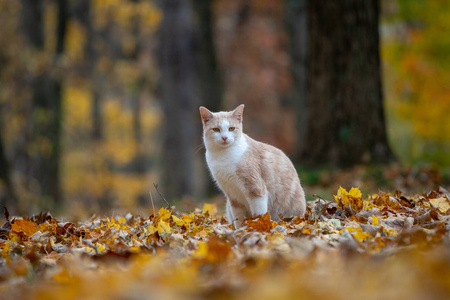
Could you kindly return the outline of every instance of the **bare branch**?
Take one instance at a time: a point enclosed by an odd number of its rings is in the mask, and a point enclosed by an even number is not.
[[[169,207],[171,207],[169,203],[164,197],[161,193],[158,188],[158,184],[154,183],[153,184],[156,190],[160,196],[164,201],[167,205],[167,207],[171,208]]]

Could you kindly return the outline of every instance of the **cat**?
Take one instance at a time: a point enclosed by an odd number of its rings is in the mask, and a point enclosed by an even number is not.
[[[200,107],[200,113],[203,125],[203,138],[206,150],[206,161],[213,178],[227,198],[226,209],[227,220],[237,228],[241,227],[244,219],[250,217],[255,217],[269,212],[273,220],[278,220],[279,213],[285,217],[299,216],[303,218],[306,208],[305,195],[295,168],[289,158],[279,148],[254,140],[243,132],[243,115],[244,105],[242,104],[233,111],[213,113],[203,106]]]

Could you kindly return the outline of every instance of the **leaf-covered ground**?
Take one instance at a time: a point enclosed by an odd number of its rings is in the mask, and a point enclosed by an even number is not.
[[[392,195],[384,193],[362,197],[360,190],[354,188],[349,191],[340,188],[333,201],[319,199],[309,204],[305,218],[285,219],[279,222],[271,221],[269,215],[246,220],[245,227],[235,230],[218,214],[216,206],[205,204],[202,211],[180,214],[175,210],[162,208],[154,215],[147,217],[132,216],[95,218],[82,222],[62,222],[45,213],[29,218],[9,218],[0,229],[0,297],[7,299],[295,299],[303,298],[322,299],[444,299],[450,297],[450,193],[441,188],[428,194],[411,197],[397,192]]]

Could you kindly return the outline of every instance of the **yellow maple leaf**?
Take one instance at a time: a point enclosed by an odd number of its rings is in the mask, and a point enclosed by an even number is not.
[[[211,217],[215,216],[217,213],[217,205],[213,204],[204,203],[203,208],[203,214],[206,214],[208,212]]]
[[[440,198],[431,199],[429,200],[431,204],[441,212],[444,213],[446,213],[449,208],[450,210],[450,206],[449,201],[448,199],[444,197],[440,197]]]
[[[365,240],[369,237],[370,237],[370,233],[366,232],[363,232],[360,227],[359,229],[356,233],[352,234],[359,242],[361,242]]]
[[[96,243],[97,251],[100,253],[106,251],[106,247],[102,244],[98,243]]]
[[[170,225],[166,222],[162,220],[161,220],[158,222],[157,229],[160,234],[165,233],[170,233],[171,231]]]
[[[378,225],[378,221],[379,222],[377,217],[374,215],[372,215],[372,225]]]
[[[172,218],[175,223],[179,226],[183,226],[188,224],[183,220],[174,215],[172,215]]]
[[[188,224],[189,224],[195,220],[195,215],[192,213],[188,214],[190,215],[183,215],[181,218],[182,220]]]
[[[149,225],[146,229],[150,234],[154,234],[157,230],[157,228],[155,226],[151,225]]]
[[[349,192],[348,195],[358,198],[361,198],[362,197],[362,193],[359,189],[359,188],[352,187]]]
[[[354,211],[358,212],[363,209],[364,204],[362,198],[361,200],[362,195],[361,191],[357,188],[352,187],[348,193],[346,189],[340,187],[337,193],[338,194],[334,196],[336,201],[337,202],[339,207],[348,206],[350,206]]]
[[[338,234],[342,234],[343,231],[346,230],[350,233],[360,242],[364,241],[365,240],[369,237],[370,237],[370,233],[366,232],[363,232],[361,227],[356,228],[354,227],[346,227],[338,232],[340,233]]]
[[[166,220],[171,217],[171,212],[165,208],[163,207],[159,210],[158,214],[158,218],[161,220]]]
[[[8,255],[11,250],[11,241],[7,240],[4,245],[2,249],[0,254],[5,258],[9,258],[9,255]]]

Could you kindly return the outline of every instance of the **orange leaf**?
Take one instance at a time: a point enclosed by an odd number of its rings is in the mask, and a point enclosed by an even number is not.
[[[271,221],[269,212],[263,215],[263,216],[253,220],[251,219],[246,220],[248,226],[250,230],[256,231],[260,231],[269,232],[273,227],[273,225]]]
[[[194,257],[199,260],[209,263],[220,263],[227,260],[227,259],[232,253],[230,244],[214,236],[213,236],[206,242],[199,243],[199,247],[195,253],[194,252]]]
[[[12,226],[12,231],[18,232],[22,232],[23,233],[29,237],[31,236],[38,231],[38,227],[37,224],[31,221],[23,220],[19,219],[15,219],[14,221],[15,222],[11,224]]]

